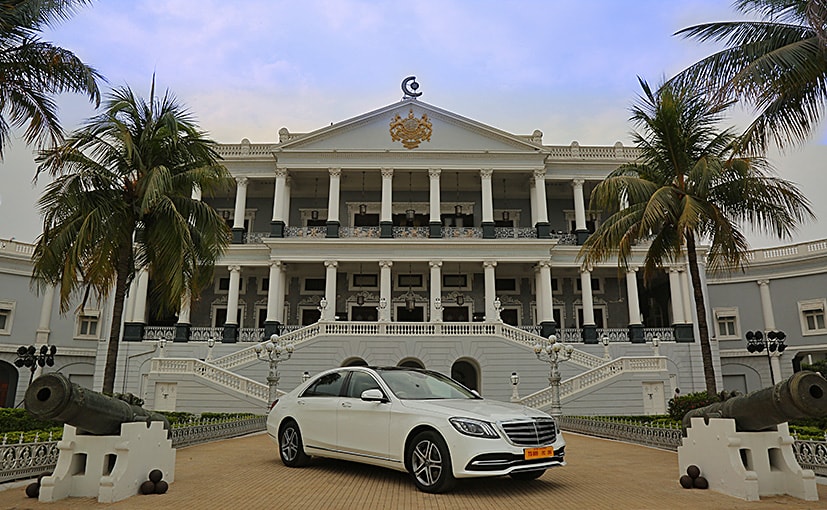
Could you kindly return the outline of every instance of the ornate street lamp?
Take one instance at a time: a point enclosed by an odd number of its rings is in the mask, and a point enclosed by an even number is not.
[[[17,350],[17,358],[13,363],[19,368],[28,367],[31,372],[29,382],[31,385],[35,371],[39,368],[46,366],[50,367],[54,366],[54,359],[57,351],[57,347],[53,345],[42,345],[39,350],[34,346],[20,346]]]
[[[495,309],[495,318],[497,321],[501,321],[501,318],[500,313],[502,308],[502,304],[500,298],[496,297],[493,303],[493,305]]]
[[[605,333],[601,338],[601,343],[603,344],[604,348],[604,358],[608,360],[611,359],[610,350],[609,351],[610,340],[609,336]]]
[[[777,331],[773,330],[766,332],[766,336],[761,330],[747,331],[745,337],[747,341],[747,349],[750,354],[766,352],[767,358],[770,370],[771,384],[775,385],[776,376],[772,361],[773,353],[777,353],[776,357],[781,355],[787,347],[785,343],[786,335],[783,331]]]
[[[159,338],[161,339],[158,339],[159,352],[159,356],[160,358],[164,358],[164,349],[167,342],[168,341],[164,338]]]
[[[210,337],[207,341],[208,351],[206,359],[206,361],[208,361],[212,360],[212,353],[216,342],[215,338]]]
[[[440,310],[442,307],[442,301],[441,297],[435,297],[434,300],[434,309],[436,310]]]
[[[280,378],[278,370],[278,364],[291,358],[294,348],[293,343],[282,343],[278,341],[278,335],[273,334],[268,341],[257,344],[254,348],[257,359],[269,362],[269,370],[267,380],[269,391],[269,395],[268,410],[271,409],[277,399],[277,389]]]
[[[652,339],[653,355],[656,356],[660,356],[659,349],[659,344],[660,340],[658,336],[654,335]]]
[[[558,341],[556,335],[550,335],[547,341],[535,344],[534,351],[538,359],[549,364],[550,368],[549,383],[552,390],[552,401],[550,414],[555,417],[561,416],[562,412],[560,394],[560,389],[561,375],[559,369],[559,364],[570,359],[574,349],[572,345],[562,343]]]
[[[302,382],[306,382],[310,377],[310,375],[308,371],[304,371],[302,375]]]
[[[510,379],[512,386],[512,391],[511,402],[517,402],[520,398],[518,393],[519,377],[516,371],[511,373]]]

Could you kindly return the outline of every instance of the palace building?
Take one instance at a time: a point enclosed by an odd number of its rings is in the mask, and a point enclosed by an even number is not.
[[[424,102],[408,80],[401,101],[305,134],[281,128],[277,142],[222,144],[217,148],[236,183],[235,189],[221,196],[205,198],[232,226],[233,242],[217,266],[213,288],[183,303],[177,316],[158,318],[147,292],[153,275],[143,272],[135,279],[126,304],[116,388],[145,397],[147,407],[163,410],[264,411],[270,399],[269,389],[290,390],[308,374],[337,366],[357,364],[418,366],[449,374],[488,398],[519,401],[548,410],[559,404],[565,414],[659,414],[673,395],[705,389],[692,293],[684,261],[664,268],[662,274],[645,286],[639,268],[646,246],[636,247],[629,270],[619,268],[616,260],[585,268],[578,258],[579,247],[604,217],[589,205],[590,190],[618,165],[635,160],[638,150],[618,144],[603,146],[545,145],[541,131],[515,135]],[[104,304],[94,313],[95,335],[82,335],[77,317],[70,337],[38,336],[58,346],[56,370],[64,350],[87,360],[65,371],[100,389],[111,310]],[[45,322],[31,319],[32,328],[0,349],[0,377],[13,377],[13,348],[33,341]],[[735,381],[731,367],[722,372],[717,340],[712,345],[718,382]],[[268,361],[267,341],[275,334],[278,346],[278,361]],[[0,292],[1,310],[15,299]],[[18,402],[25,387],[15,381]],[[563,346],[549,348],[551,335]],[[38,300],[37,309],[55,308]],[[22,316],[19,302],[12,314]]]

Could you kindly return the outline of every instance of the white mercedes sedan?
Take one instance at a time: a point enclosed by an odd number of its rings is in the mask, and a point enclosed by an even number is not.
[[[409,472],[417,488],[426,492],[438,493],[450,490],[457,478],[509,475],[516,480],[532,480],[542,475],[548,468],[564,465],[565,441],[555,420],[544,412],[516,404],[486,400],[452,379],[437,372],[399,367],[344,367],[323,372],[303,383],[277,401],[267,418],[267,432],[278,446],[282,462],[288,467],[298,467],[307,463],[311,456],[328,457],[371,464]]]

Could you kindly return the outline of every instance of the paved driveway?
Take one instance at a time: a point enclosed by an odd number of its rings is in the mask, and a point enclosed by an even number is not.
[[[303,469],[286,469],[278,459],[277,451],[267,436],[262,434],[181,449],[177,451],[176,480],[165,495],[135,496],[115,504],[100,504],[92,498],[70,498],[50,505],[26,498],[23,486],[0,491],[0,509],[80,509],[97,508],[126,509],[227,509],[231,510],[284,509],[322,510],[343,509],[432,509],[437,510],[538,509],[704,509],[827,509],[827,485],[818,485],[821,502],[806,502],[788,497],[766,498],[759,502],[748,502],[711,491],[681,489],[678,482],[677,453],[567,433],[567,466],[550,470],[537,481],[518,483],[508,478],[462,480],[452,493],[440,495],[425,494],[416,490],[406,474],[352,463],[319,459]]]

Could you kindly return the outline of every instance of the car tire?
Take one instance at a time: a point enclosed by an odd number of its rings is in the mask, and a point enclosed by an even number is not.
[[[282,425],[279,434],[279,451],[281,459],[284,465],[290,467],[300,467],[306,465],[310,458],[303,450],[303,444],[300,430],[298,425],[294,420],[289,420]]]
[[[438,433],[431,431],[425,431],[416,435],[410,445],[407,453],[407,457],[410,473],[417,488],[421,491],[429,493],[440,493],[448,491],[455,485],[456,480],[453,475],[450,454],[449,450],[444,440]]]
[[[511,473],[510,475],[513,479],[517,480],[526,481],[534,480],[538,478],[544,474],[546,470],[542,469],[544,470],[526,471]]]

